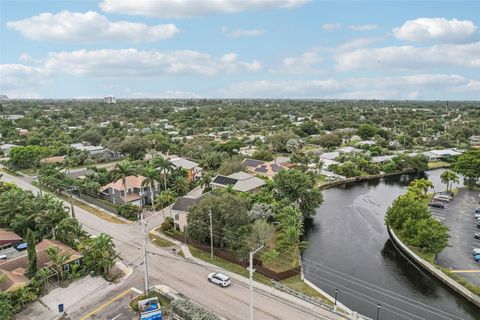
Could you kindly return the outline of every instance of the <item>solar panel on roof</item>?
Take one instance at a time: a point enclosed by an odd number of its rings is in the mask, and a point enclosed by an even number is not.
[[[213,183],[224,185],[233,185],[239,180],[231,178],[223,176],[217,176],[213,181]]]

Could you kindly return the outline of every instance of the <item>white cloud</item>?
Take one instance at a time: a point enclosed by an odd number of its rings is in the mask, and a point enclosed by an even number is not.
[[[395,70],[416,69],[421,70],[433,67],[480,67],[480,42],[459,45],[449,44],[444,44],[427,47],[401,46],[394,46],[382,48],[364,48],[351,51],[340,52],[334,56],[336,70],[344,71],[357,70],[363,69],[372,70]]]
[[[304,97],[324,96],[340,90],[343,88],[343,84],[336,80],[332,79],[328,79],[324,80],[297,80],[293,81],[277,80],[270,81],[266,80],[256,81],[247,81],[233,84],[225,88],[216,91],[215,94],[222,97],[241,98],[263,98],[270,97],[274,98],[279,97],[306,98]]]
[[[230,37],[236,38],[241,37],[256,37],[265,34],[265,30],[261,29],[231,29],[227,27],[222,27],[222,33]]]
[[[319,73],[318,66],[323,60],[319,53],[320,49],[310,49],[299,56],[293,57],[287,57],[283,59],[280,67],[270,69],[271,72],[274,72],[290,74],[306,74]]]
[[[349,28],[350,30],[359,32],[364,31],[370,31],[374,30],[378,28],[378,25],[374,24],[365,24],[363,25],[350,25]]]
[[[356,38],[348,41],[340,45],[335,49],[343,51],[355,49],[360,48],[362,48],[370,45],[381,40],[380,38]]]
[[[81,76],[112,78],[136,77],[141,78],[176,75],[191,75],[212,76],[222,73],[230,74],[241,71],[258,71],[261,67],[260,63],[255,60],[248,62],[240,61],[236,53],[229,53],[218,57],[205,53],[189,50],[180,50],[168,52],[162,52],[155,50],[143,51],[132,48],[119,50],[107,49],[89,51],[85,50],[54,52],[50,53],[45,61],[44,67],[52,72],[65,73]]]
[[[0,84],[0,91],[5,92],[11,90],[21,89],[24,88],[24,89],[41,86],[47,83],[50,73],[43,68],[29,66],[21,64],[2,64],[0,67],[0,73],[1,77]]]
[[[322,28],[326,31],[331,32],[339,29],[343,26],[339,23],[325,23],[327,24],[323,24]]]
[[[466,20],[458,20],[456,19],[448,20],[444,18],[418,18],[420,19],[406,21],[401,27],[392,29],[394,36],[398,39],[403,40],[421,42],[429,42],[433,41],[437,42],[454,43],[464,42],[470,39],[474,36],[477,26],[472,21]]]
[[[188,98],[192,99],[205,98],[200,95],[196,93],[178,90],[169,90],[157,92],[147,91],[146,92],[140,91],[136,91],[129,88],[124,90],[126,98],[139,99],[173,99]]]
[[[84,13],[79,13],[64,11],[57,14],[44,13],[22,20],[7,22],[7,28],[20,32],[24,36],[30,39],[37,40],[44,40],[60,42],[74,42],[89,43],[103,41],[121,41],[150,42],[170,38],[180,31],[174,24],[166,24],[150,26],[142,23],[136,23],[124,21],[111,22],[104,16],[92,11]]]
[[[251,81],[236,83],[217,91],[213,94],[221,97],[244,98],[313,98],[376,99],[422,99],[435,97],[440,93],[454,95],[460,93],[460,98],[465,98],[464,92],[468,92],[470,98],[480,99],[480,90],[475,91],[480,85],[480,81],[468,79],[460,75],[440,74],[417,74],[413,75],[390,77],[352,78],[341,80],[330,79],[300,80],[293,81],[277,80]]]
[[[161,18],[178,18],[198,16],[203,16],[215,14],[229,14],[252,10],[260,10],[280,8],[285,9],[302,6],[310,0],[242,0],[238,1],[226,0],[177,0],[173,1],[133,0],[105,0],[100,3],[100,7],[103,11],[111,13],[119,13],[131,15],[136,15],[149,16]]]

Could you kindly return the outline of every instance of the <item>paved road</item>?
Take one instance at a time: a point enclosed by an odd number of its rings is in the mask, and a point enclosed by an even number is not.
[[[451,202],[447,204],[445,209],[440,209],[432,208],[432,214],[439,219],[449,228],[450,232],[449,246],[442,251],[437,258],[437,262],[444,267],[459,271],[458,274],[476,285],[480,285],[480,263],[473,261],[472,248],[480,248],[480,240],[473,238],[473,234],[480,231],[474,223],[473,211],[477,202],[478,197],[478,193],[468,189],[461,189]]]
[[[169,286],[187,297],[229,319],[248,319],[249,291],[245,279],[232,275],[233,283],[231,287],[222,289],[207,282],[206,278],[211,269],[175,256],[171,253],[150,244],[148,248],[149,253],[150,285],[163,284]],[[116,248],[125,263],[134,269],[134,273],[120,287],[116,288],[117,292],[109,292],[103,299],[108,299],[132,287],[143,288],[143,269],[141,228],[137,223],[127,224],[116,224],[105,221],[91,214],[80,208],[75,207],[76,216],[87,232],[94,234],[104,232],[112,236],[115,242]],[[277,319],[303,319],[307,320],[316,319],[339,319],[341,318],[325,310],[298,299],[257,284],[262,290],[255,289],[255,317],[262,320]],[[89,299],[68,309],[68,313],[73,320],[81,318],[102,304],[103,300]],[[22,178],[4,174],[3,180],[16,183],[19,187],[37,193],[38,189]],[[162,215],[158,214],[149,218],[148,230],[159,225],[162,221]]]

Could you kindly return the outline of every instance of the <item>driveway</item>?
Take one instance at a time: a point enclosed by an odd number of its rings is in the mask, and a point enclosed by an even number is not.
[[[449,204],[448,203],[445,209],[440,209],[432,208],[432,214],[440,220],[449,228],[450,232],[449,246],[442,251],[437,258],[437,263],[443,267],[450,268],[459,275],[474,284],[480,286],[480,263],[474,261],[472,254],[473,248],[480,248],[480,240],[474,239],[473,234],[480,231],[480,229],[475,226],[474,222],[473,211],[477,203],[479,193],[463,187]]]

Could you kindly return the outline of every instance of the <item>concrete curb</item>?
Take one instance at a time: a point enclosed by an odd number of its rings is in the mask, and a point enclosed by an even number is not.
[[[474,304],[478,307],[480,307],[480,297],[476,295],[458,283],[433,265],[427,261],[423,259],[416,254],[401,241],[396,235],[392,229],[388,227],[388,232],[393,243],[396,249],[407,256],[414,261],[410,261],[423,269],[428,272],[450,288]]]

